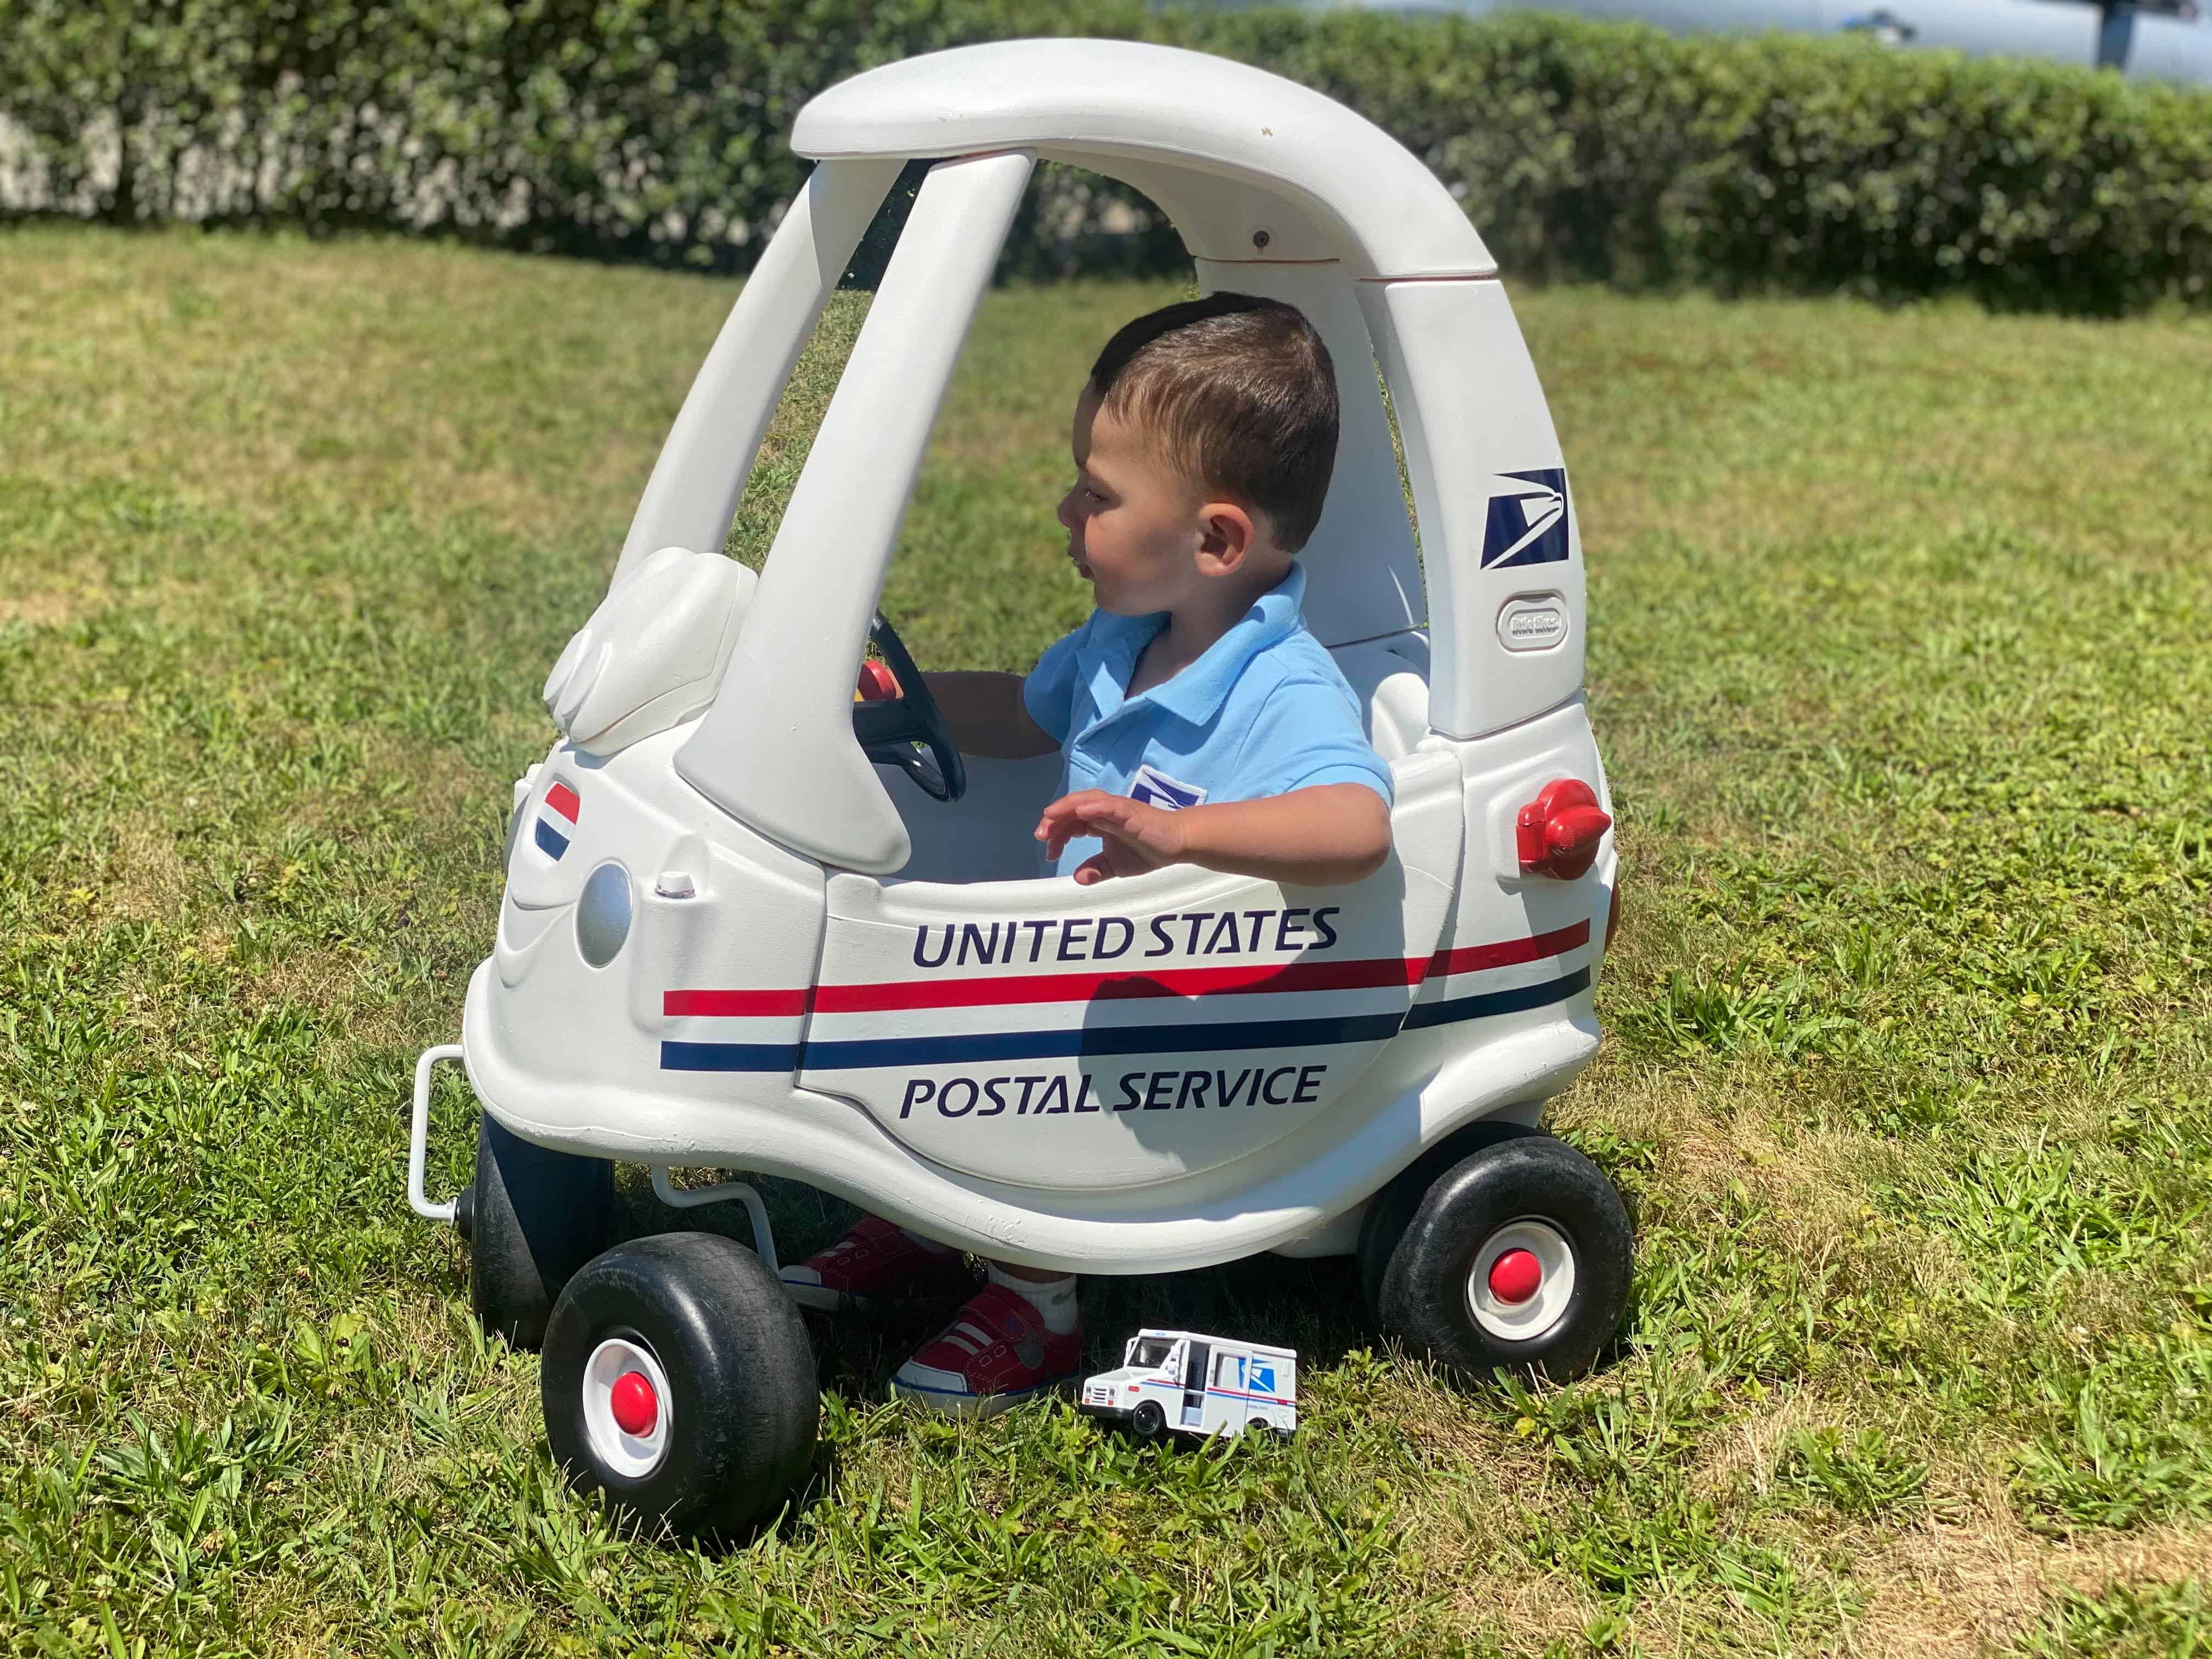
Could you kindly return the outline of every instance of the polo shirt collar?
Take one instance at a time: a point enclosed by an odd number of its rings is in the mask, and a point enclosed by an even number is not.
[[[1306,574],[1295,561],[1281,582],[1259,597],[1237,622],[1194,662],[1168,681],[1121,704],[1124,708],[1149,702],[1193,725],[1204,726],[1216,715],[1247,664],[1299,627]],[[1138,655],[1165,623],[1160,617],[1127,619],[1133,624],[1125,635],[1127,659],[1120,679],[1124,685]]]

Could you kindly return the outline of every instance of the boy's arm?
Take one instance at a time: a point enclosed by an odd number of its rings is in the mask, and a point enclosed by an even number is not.
[[[1331,885],[1361,880],[1381,866],[1390,850],[1389,811],[1378,793],[1361,784],[1333,782],[1260,799],[1191,806],[1172,812],[1099,790],[1081,791],[1053,802],[1045,810],[1035,833],[1054,859],[1071,838],[1099,835],[1104,848],[1073,872],[1079,885],[1142,872],[1170,862],[1190,862],[1223,872],[1256,876],[1291,885]]]
[[[1024,677],[1012,673],[987,672],[926,672],[923,678],[963,753],[988,758],[1021,759],[1057,751],[1061,745],[1029,714],[1023,698]]]

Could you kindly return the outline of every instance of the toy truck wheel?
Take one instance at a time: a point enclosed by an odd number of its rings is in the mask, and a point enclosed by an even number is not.
[[[774,1512],[806,1474],[816,1443],[819,1403],[814,1362],[800,1315],[778,1281],[750,1250],[721,1236],[681,1231],[629,1242],[596,1257],[570,1279],[556,1305],[546,1334],[540,1391],[551,1453],[582,1491],[598,1491],[647,1525],[698,1537],[737,1533]]]
[[[570,1277],[604,1247],[612,1203],[612,1164],[604,1160],[552,1152],[522,1140],[486,1112],[480,1116],[475,1178],[465,1194],[472,1304],[483,1328],[520,1349],[534,1349],[542,1342],[554,1302]]]
[[[1501,1138],[1460,1159],[1427,1185],[1381,1270],[1376,1293],[1377,1315],[1385,1331],[1464,1376],[1480,1378],[1497,1368],[1563,1381],[1588,1370],[1620,1327],[1629,1290],[1632,1237],[1626,1206],[1604,1174],[1576,1150],[1546,1134],[1523,1133]]]
[[[1140,1402],[1133,1411],[1128,1420],[1133,1433],[1139,1438],[1148,1441],[1158,1438],[1165,1431],[1166,1424],[1164,1412],[1156,1401],[1146,1401]]]

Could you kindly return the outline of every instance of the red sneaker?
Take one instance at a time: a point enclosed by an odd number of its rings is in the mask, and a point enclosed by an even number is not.
[[[783,1267],[779,1276],[787,1292],[800,1307],[827,1312],[857,1311],[881,1301],[949,1299],[971,1290],[974,1281],[958,1252],[932,1250],[887,1220],[871,1216],[863,1218],[842,1239],[800,1264]]]
[[[1034,1308],[1023,1297],[999,1284],[988,1284],[967,1303],[950,1325],[902,1365],[891,1380],[891,1393],[951,1416],[990,1415],[1074,1375],[1080,1364],[1082,1340],[1079,1329],[1063,1334],[1048,1332]]]

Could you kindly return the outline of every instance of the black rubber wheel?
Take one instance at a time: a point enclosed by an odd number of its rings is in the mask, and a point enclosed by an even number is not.
[[[678,1231],[625,1243],[595,1258],[569,1280],[552,1313],[541,1370],[541,1397],[552,1455],[581,1490],[603,1492],[617,1506],[650,1527],[704,1538],[738,1533],[775,1512],[807,1474],[818,1428],[819,1398],[815,1365],[800,1312],[754,1252],[720,1235]],[[623,1438],[607,1402],[608,1382],[626,1370],[654,1370],[655,1439]]]
[[[1391,1256],[1436,1178],[1472,1154],[1510,1139],[1537,1135],[1541,1132],[1511,1121],[1481,1121],[1457,1130],[1426,1151],[1389,1183],[1370,1205],[1363,1218],[1356,1250],[1364,1300],[1370,1317],[1381,1317],[1380,1295],[1383,1275]]]
[[[1382,1267],[1376,1291],[1377,1316],[1384,1331],[1468,1378],[1485,1377],[1496,1369],[1565,1381],[1588,1370],[1616,1334],[1626,1307],[1632,1271],[1632,1235],[1626,1206],[1602,1172],[1576,1150],[1547,1135],[1525,1133],[1498,1139],[1464,1156],[1429,1183]],[[1516,1275],[1502,1259],[1516,1252],[1528,1258]]]
[[[1156,1401],[1147,1401],[1139,1403],[1132,1412],[1129,1421],[1132,1431],[1138,1438],[1148,1441],[1157,1439],[1164,1432],[1166,1425],[1164,1413],[1162,1408]]]
[[[480,1115],[475,1178],[463,1197],[470,1250],[470,1279],[473,1308],[483,1328],[520,1349],[535,1349],[543,1340],[553,1304],[569,1278],[603,1249],[609,1229],[613,1190],[611,1162],[543,1149],[513,1134],[487,1112]]]

